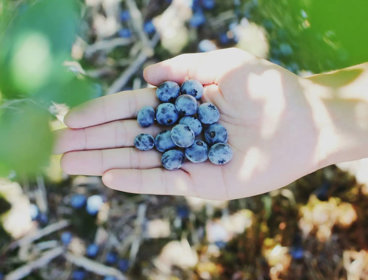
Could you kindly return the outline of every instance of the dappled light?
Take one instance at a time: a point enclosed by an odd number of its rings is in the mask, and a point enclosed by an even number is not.
[[[105,280],[148,279],[239,280],[335,279],[348,280],[368,280],[368,160],[340,162],[368,157],[367,141],[368,137],[368,42],[366,16],[367,0],[344,1],[190,0],[25,0],[0,2],[0,280],[38,279]],[[143,152],[134,148],[135,135],[148,132],[153,138],[165,128],[157,123],[143,128],[137,121],[137,111],[144,106],[158,107],[156,88],[164,81],[176,81],[178,89],[187,79],[197,80],[203,92],[201,102],[211,102],[218,110],[220,123],[226,130],[226,142],[232,149],[232,160],[224,165],[213,165],[209,161],[196,164],[187,160],[175,171],[163,170],[161,154],[154,150]]]

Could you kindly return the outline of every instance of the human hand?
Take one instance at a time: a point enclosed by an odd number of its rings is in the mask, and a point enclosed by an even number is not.
[[[318,137],[319,133],[309,101],[304,91],[304,85],[307,81],[276,65],[237,49],[227,49],[206,53],[181,55],[146,68],[144,72],[145,80],[154,85],[159,85],[162,81],[171,80],[180,83],[187,79],[196,79],[206,86],[202,100],[216,104],[221,114],[220,122],[228,129],[228,142],[233,150],[233,160],[224,166],[217,166],[207,162],[200,164],[185,162],[180,170],[170,171],[161,168],[160,153],[154,151],[142,152],[135,149],[133,143],[135,136],[142,132],[157,134],[161,129],[156,126],[142,129],[134,119],[138,110],[144,105],[157,106],[158,101],[152,88],[123,92],[95,99],[71,110],[65,118],[65,124],[70,128],[57,131],[58,139],[55,149],[55,153],[64,153],[61,163],[65,172],[69,174],[92,175],[101,175],[105,185],[116,190],[135,193],[194,196],[208,199],[225,200],[246,197],[264,193],[283,186],[321,167]]]

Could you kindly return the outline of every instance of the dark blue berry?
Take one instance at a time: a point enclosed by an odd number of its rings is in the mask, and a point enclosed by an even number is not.
[[[122,28],[124,29],[120,29],[118,32],[118,35],[123,38],[131,38],[132,34],[131,30],[128,28]]]
[[[95,258],[97,256],[99,249],[98,245],[96,244],[91,244],[87,247],[86,251],[86,255],[91,258]]]
[[[293,247],[290,252],[290,253],[293,258],[294,259],[299,260],[303,258],[304,256],[304,251],[302,247]]]
[[[38,215],[37,220],[41,226],[43,226],[47,224],[48,224],[49,220],[47,214],[43,212],[42,212]]]
[[[0,280],[3,280],[4,278],[4,274],[0,273]]]
[[[171,137],[176,146],[184,148],[191,146],[194,142],[195,138],[194,132],[192,131],[188,125],[178,124],[173,127],[171,131]]]
[[[161,132],[155,137],[155,145],[156,149],[160,152],[165,152],[165,151],[175,147],[175,145],[171,138],[171,132],[170,130],[166,130]]]
[[[126,272],[129,268],[130,265],[129,260],[125,259],[120,259],[118,263],[118,266],[119,270],[123,271],[121,272]]]
[[[63,232],[61,236],[61,240],[62,244],[66,246],[69,245],[72,239],[72,234],[70,232],[66,231],[67,232]]]
[[[210,103],[204,103],[200,105],[198,109],[198,117],[200,121],[204,124],[212,124],[217,122],[220,118],[220,114],[217,108],[214,104]]]
[[[206,143],[204,141],[200,140],[196,140],[191,146],[185,149],[185,155],[187,159],[194,163],[200,163],[206,161],[208,157],[208,147]]]
[[[292,48],[289,44],[285,43],[281,43],[279,47],[280,49],[280,53],[285,56],[289,56],[293,53],[293,49]]]
[[[212,145],[216,143],[226,143],[228,138],[228,136],[227,131],[225,127],[218,123],[215,123],[206,128],[204,133],[205,141],[210,145]]]
[[[150,35],[151,34],[153,34],[156,30],[154,25],[152,21],[151,20],[146,22],[145,22],[143,27],[145,32]]]
[[[156,119],[158,123],[162,125],[169,126],[175,124],[179,117],[178,111],[177,110],[174,104],[170,103],[162,103],[157,107],[156,114]]]
[[[116,280],[116,277],[109,275],[110,276],[106,276],[105,275],[104,280]]]
[[[159,85],[159,86],[156,90],[156,94],[158,98],[161,102],[174,102],[179,95],[180,93],[180,86],[175,82],[171,81],[167,81],[163,83]]]
[[[187,125],[191,128],[195,135],[196,136],[198,136],[202,131],[202,125],[200,121],[194,117],[192,116],[185,116],[180,119],[179,124],[183,124]]]
[[[104,202],[102,196],[98,195],[93,195],[88,198],[86,207],[87,213],[88,213],[93,216],[97,214],[101,208]]]
[[[223,165],[227,163],[232,159],[233,153],[231,147],[227,144],[222,143],[219,143],[215,144],[210,148],[208,156],[209,160],[214,164],[219,165]]]
[[[161,162],[164,168],[168,170],[173,170],[178,169],[182,166],[184,159],[184,155],[182,151],[176,150],[172,149],[174,150],[165,151],[167,152],[163,153],[161,160]]]
[[[180,205],[176,207],[176,210],[177,216],[181,218],[181,219],[185,219],[189,217],[190,210],[189,210],[188,206],[184,205]]]
[[[112,252],[108,252],[110,253],[107,253],[106,258],[105,260],[107,264],[112,265],[110,264],[114,264],[116,263],[118,258],[116,253]]]
[[[213,0],[202,0],[201,3],[203,8],[209,10],[214,8],[215,6],[215,1]]]
[[[202,97],[204,89],[201,83],[196,80],[187,80],[182,84],[181,89],[181,93],[183,94],[187,94],[191,95],[197,99],[198,100]]]
[[[154,123],[155,115],[155,110],[150,106],[144,106],[138,111],[137,116],[137,120],[141,127],[148,127]]]
[[[178,97],[175,102],[175,106],[181,116],[190,116],[196,114],[198,107],[197,101],[193,96],[186,94],[185,94]]]
[[[86,200],[86,196],[82,194],[75,194],[71,197],[70,201],[70,205],[75,209],[79,209],[83,207],[84,207],[85,204],[87,199]]]
[[[146,151],[152,149],[154,146],[154,139],[152,135],[141,133],[135,137],[134,144],[134,146],[138,149],[142,151]]]
[[[221,33],[219,36],[219,40],[222,45],[226,45],[230,43],[230,39],[227,34],[228,33]]]
[[[130,18],[130,14],[128,10],[125,10],[121,12],[120,15],[120,20],[126,22],[124,21],[128,21]]]
[[[191,27],[196,28],[204,24],[206,20],[206,19],[202,11],[198,10],[197,10],[193,15],[189,23]]]
[[[72,280],[84,280],[86,276],[86,272],[83,270],[75,270],[74,272],[73,270],[72,276]]]

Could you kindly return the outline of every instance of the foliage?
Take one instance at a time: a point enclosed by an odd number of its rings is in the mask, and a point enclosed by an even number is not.
[[[73,0],[58,1],[54,0],[42,0],[38,1],[1,1],[0,8],[1,17],[0,24],[0,74],[0,133],[1,137],[0,156],[0,174],[7,175],[11,169],[26,174],[35,172],[46,163],[51,152],[53,140],[52,134],[48,124],[52,116],[46,111],[52,102],[65,103],[71,106],[81,103],[92,96],[94,89],[88,80],[67,70],[63,63],[70,58],[71,48],[77,34],[80,23],[80,14],[78,2]]]

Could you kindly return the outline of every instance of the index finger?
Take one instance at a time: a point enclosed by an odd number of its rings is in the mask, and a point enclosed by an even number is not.
[[[96,125],[116,120],[134,118],[141,107],[146,106],[157,106],[158,102],[155,92],[156,89],[152,88],[145,88],[143,89],[126,91],[101,97],[87,102],[72,109],[64,118],[64,123],[71,128],[82,128]]]

